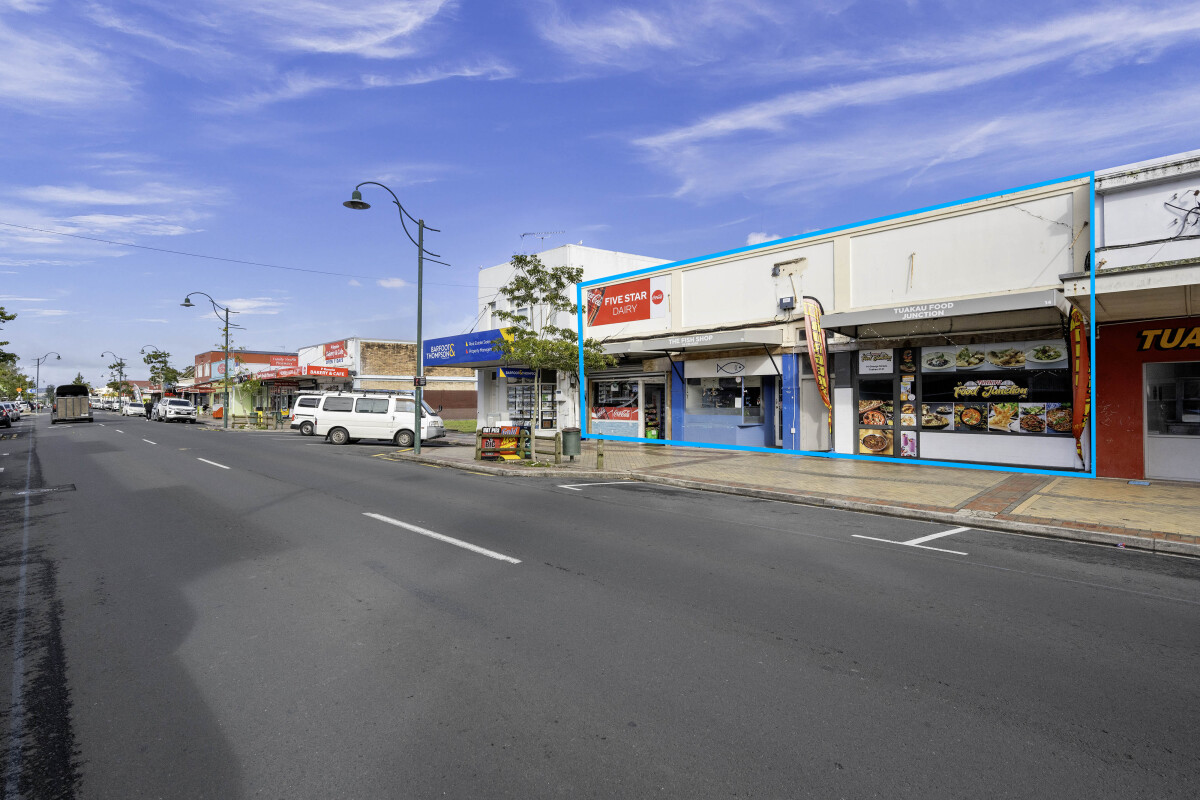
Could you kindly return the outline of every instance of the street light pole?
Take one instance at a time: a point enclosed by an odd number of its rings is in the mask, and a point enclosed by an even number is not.
[[[345,201],[342,205],[353,210],[365,210],[370,208],[369,204],[363,201],[360,189],[362,185],[375,185],[387,191],[393,198],[394,203],[398,208],[403,229],[408,237],[418,248],[416,351],[415,411],[414,454],[419,455],[421,451],[423,407],[423,385],[424,381],[423,362],[422,316],[423,306],[423,266],[426,255],[431,256],[430,260],[445,265],[445,262],[437,261],[438,254],[426,251],[423,244],[425,228],[436,233],[441,231],[425,224],[423,219],[415,219],[406,211],[393,191],[383,184],[372,181],[358,183],[353,191],[351,200]],[[414,240],[407,228],[405,217],[414,222],[418,228],[418,238]]]
[[[224,349],[223,400],[223,428],[228,429],[230,412],[229,401],[229,335],[230,325],[229,316],[231,312],[230,308],[221,306],[209,295],[203,292],[192,292],[187,295],[181,306],[190,308],[195,306],[189,299],[194,294],[200,294],[209,299],[218,318],[221,319],[220,312],[224,312]]]
[[[40,365],[49,358],[50,355],[55,355],[57,360],[61,360],[61,355],[56,352],[58,351],[50,351],[42,357],[35,360],[36,367],[35,388],[35,401],[40,402]]]

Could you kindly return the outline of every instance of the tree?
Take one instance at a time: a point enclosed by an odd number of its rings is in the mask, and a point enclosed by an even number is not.
[[[51,405],[55,402],[56,392],[56,386],[52,384],[48,384],[45,390],[44,396],[46,405]]]
[[[16,399],[24,395],[33,385],[33,379],[14,367],[4,364],[0,364],[0,395],[10,399]]]
[[[17,359],[16,355],[0,349],[0,359],[0,364],[10,367],[14,366]],[[2,328],[4,323],[10,322],[17,317],[16,313],[7,313],[4,307],[0,305],[0,328]],[[10,344],[6,341],[0,341],[0,348]]]
[[[143,361],[150,367],[150,382],[159,384],[165,392],[166,386],[177,383],[181,375],[180,371],[169,365],[170,352],[154,350],[144,355]]]
[[[89,395],[91,392],[90,386],[87,382],[82,375],[82,373],[77,373],[71,384],[73,385],[89,386]]]
[[[578,305],[568,296],[583,276],[583,268],[563,266],[546,267],[536,255],[515,255],[511,262],[515,270],[514,277],[498,293],[507,300],[510,310],[498,311],[496,316],[507,323],[507,336],[497,341],[494,348],[501,352],[505,363],[523,364],[535,371],[535,396],[538,409],[535,421],[540,418],[541,392],[541,369],[553,369],[574,376],[574,386],[571,394],[577,418],[582,422],[579,406],[580,388],[579,364],[580,350],[576,329],[557,327],[560,314],[578,315]],[[616,363],[615,357],[605,354],[600,342],[590,338],[584,340],[582,348],[585,371],[602,369]]]

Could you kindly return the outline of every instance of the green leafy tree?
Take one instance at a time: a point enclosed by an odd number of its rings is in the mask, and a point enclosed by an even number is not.
[[[574,376],[574,387],[570,394],[578,419],[582,422],[579,406],[579,365],[580,349],[576,330],[572,327],[564,328],[557,325],[560,315],[565,314],[574,319],[578,312],[578,306],[571,297],[575,286],[583,277],[583,268],[563,266],[546,267],[536,255],[515,255],[511,262],[516,272],[512,278],[498,293],[507,300],[509,308],[496,314],[506,325],[508,336],[496,341],[495,349],[500,351],[506,363],[524,365],[533,369],[535,376],[535,393],[540,413],[541,383],[541,370],[551,369]],[[590,338],[584,340],[582,348],[585,371],[602,369],[616,363],[616,359],[604,353],[600,342]]]
[[[10,399],[18,399],[25,396],[26,392],[33,388],[33,380],[21,371],[6,364],[0,364],[0,396]]]
[[[72,382],[72,386],[73,385],[89,386],[89,394],[90,392],[90,386],[84,378],[81,373],[77,373],[75,377]]]
[[[152,351],[145,354],[143,360],[150,368],[150,381],[164,387],[176,384],[181,376],[181,371],[169,365],[170,353],[165,351]]]
[[[1,349],[10,343],[6,341],[0,341],[0,365],[5,365],[10,367],[15,366],[17,359],[16,355],[5,351]],[[10,322],[17,317],[16,313],[8,313],[4,307],[0,305],[0,328],[2,328],[4,323]]]
[[[50,406],[54,403],[56,395],[56,386],[52,384],[48,384],[44,393],[44,402]]]

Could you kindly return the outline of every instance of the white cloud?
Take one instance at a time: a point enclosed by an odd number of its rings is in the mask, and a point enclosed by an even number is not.
[[[348,286],[358,287],[362,285],[357,279],[352,279],[348,281]]]
[[[205,188],[188,188],[171,186],[161,183],[150,182],[125,190],[102,189],[82,184],[65,185],[45,185],[15,189],[8,193],[32,202],[65,205],[134,206],[139,205],[174,206],[187,203],[212,203],[224,196],[222,192]]]
[[[99,107],[126,100],[131,95],[131,86],[108,59],[98,51],[75,44],[46,30],[16,31],[0,18],[0,102],[28,111],[41,112],[48,107]]]
[[[278,50],[317,53],[340,53],[372,58],[395,58],[410,55],[416,50],[411,38],[445,7],[454,5],[446,0],[365,0],[351,4],[321,0],[224,0],[222,12],[223,22],[253,29]]]
[[[72,311],[59,309],[33,309],[19,312],[22,315],[39,318],[44,317],[54,317],[70,315],[76,313]]]
[[[384,279],[380,279],[376,282],[380,287],[392,289],[397,289],[404,288],[410,285],[402,279],[398,278],[388,278]]]
[[[749,246],[755,245],[783,238],[783,236],[779,234],[760,232],[752,232],[747,235],[746,244]]]
[[[144,323],[165,324],[169,324],[169,321],[165,319],[145,318],[139,318],[134,321]]]
[[[252,315],[275,315],[279,313],[279,309],[283,307],[285,303],[266,297],[257,298],[237,298],[219,301],[220,305],[227,306],[233,313]]]

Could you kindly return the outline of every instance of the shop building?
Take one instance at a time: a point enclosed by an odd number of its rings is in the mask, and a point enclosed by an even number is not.
[[[1095,273],[1097,326],[1097,472],[1104,477],[1200,481],[1200,150],[1096,172],[1096,254]],[[1086,269],[1064,276],[1068,295],[1083,300],[1092,278]]]
[[[270,410],[287,407],[279,405],[279,395],[253,396],[248,392],[236,390],[239,376],[248,377],[260,372],[281,369],[295,368],[297,364],[297,354],[275,351],[247,351],[240,350],[229,353],[228,364],[231,384],[229,394],[232,415],[239,416],[248,414],[257,410]],[[182,393],[200,407],[208,407],[215,410],[223,405],[226,359],[224,351],[212,350],[195,355],[193,373],[194,383]]]
[[[559,374],[556,370],[543,370],[540,377],[525,365],[504,363],[493,343],[503,337],[502,321],[497,312],[513,311],[541,321],[551,312],[543,308],[511,308],[497,291],[514,278],[514,269],[509,262],[479,271],[478,332],[427,340],[424,344],[424,361],[427,373],[442,369],[469,370],[477,382],[477,395],[474,399],[476,418],[480,426],[519,425],[543,431],[581,426],[574,399],[577,395],[576,376],[570,373]],[[582,268],[586,280],[668,263],[661,259],[576,245],[564,245],[536,254],[546,267],[566,266]],[[573,315],[559,314],[552,324],[574,330],[577,320]],[[573,297],[575,290],[573,286],[566,291]]]
[[[584,336],[604,340],[607,351],[621,359],[617,367],[587,375],[588,433],[672,441],[1063,470],[1087,470],[1089,438],[1073,411],[1086,405],[1075,394],[1067,338],[1072,306],[1059,275],[1082,271],[1090,253],[1090,179],[1082,177],[1017,190],[972,201],[775,241],[585,283]]]
[[[412,392],[417,371],[417,347],[414,341],[351,337],[301,348],[298,353],[298,366],[303,373],[299,378],[298,390],[349,390],[369,389]],[[475,414],[476,382],[474,371],[463,367],[430,366],[426,363],[425,375],[428,381],[423,391],[424,401],[434,407],[442,407],[442,417],[449,419],[471,419]]]

